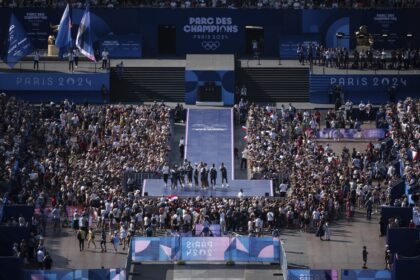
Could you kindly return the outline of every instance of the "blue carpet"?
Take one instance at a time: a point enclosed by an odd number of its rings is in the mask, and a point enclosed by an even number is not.
[[[193,164],[198,163],[202,161],[207,163],[209,167],[214,163],[218,169],[223,161],[228,172],[228,178],[234,179],[233,152],[233,128],[232,109],[188,109],[187,118],[185,157]]]

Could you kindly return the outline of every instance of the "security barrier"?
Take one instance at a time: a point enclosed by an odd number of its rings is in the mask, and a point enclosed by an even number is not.
[[[281,262],[281,251],[282,247],[278,238],[266,237],[166,237],[135,237],[132,242],[131,259],[133,262],[148,261],[174,261],[178,260],[191,261],[226,261],[231,260],[241,262]]]

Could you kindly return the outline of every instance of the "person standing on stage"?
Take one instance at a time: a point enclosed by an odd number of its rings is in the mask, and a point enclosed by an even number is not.
[[[197,187],[199,186],[199,172],[200,174],[199,168],[197,164],[195,164],[194,173],[193,171],[194,175],[193,174],[194,178],[194,186]]]
[[[108,66],[108,59],[109,53],[106,47],[102,52],[102,69],[107,70]]]
[[[207,163],[204,163],[205,175],[205,185],[207,189],[209,186],[209,168],[207,167]]]
[[[40,54],[39,50],[36,50],[34,54],[34,58],[33,63],[34,61],[33,68],[35,70],[39,70],[39,68]]]
[[[226,183],[226,187],[230,186],[228,184],[227,175],[227,171],[226,166],[225,168],[223,161],[219,169],[221,171],[222,177],[222,187],[224,187],[224,182]]]
[[[216,185],[217,174],[217,170],[214,163],[213,163],[211,168],[210,171],[210,183],[212,188],[214,188]]]
[[[191,186],[192,186],[193,169],[193,167],[191,166],[191,162],[188,161],[188,163],[186,167],[187,180],[190,187]]]
[[[206,171],[205,167],[203,163],[201,163],[200,166],[200,175],[201,185],[203,189],[206,187]]]
[[[163,178],[165,185],[165,189],[167,186],[168,181],[170,170],[170,169],[167,163],[165,161],[165,163],[162,169]]]
[[[184,154],[185,144],[184,137],[181,137],[180,142],[179,140],[179,145],[180,157],[181,159],[184,158]]]
[[[185,180],[185,170],[183,165],[180,165],[178,169],[177,168],[179,183],[180,181],[181,188],[185,187],[184,186]]]
[[[76,69],[78,68],[79,56],[79,52],[78,48],[74,48],[73,51],[74,60],[74,64]]]
[[[74,55],[72,49],[69,49],[68,56],[69,68],[69,72],[74,72]]]

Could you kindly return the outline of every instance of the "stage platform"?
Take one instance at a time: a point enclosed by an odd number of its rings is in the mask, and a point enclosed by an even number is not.
[[[219,177],[215,189],[209,188],[203,191],[200,186],[196,188],[189,186],[182,188],[178,185],[178,189],[171,189],[170,186],[165,187],[162,179],[146,179],[143,184],[143,190],[142,192],[143,196],[157,197],[166,196],[191,197],[201,196],[204,197],[236,197],[242,187],[244,197],[263,196],[273,196],[273,188],[271,180],[234,180],[229,182],[229,187],[222,188],[220,179]]]

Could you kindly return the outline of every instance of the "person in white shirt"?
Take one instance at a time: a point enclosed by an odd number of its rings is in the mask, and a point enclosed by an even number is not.
[[[238,198],[243,198],[244,195],[243,190],[242,188],[241,188],[237,195]]]
[[[165,185],[166,188],[167,186],[169,175],[169,173],[170,169],[167,163],[165,163],[162,169],[163,178]]]
[[[283,182],[282,182],[279,187],[280,189],[280,196],[281,198],[285,198],[286,196],[287,188],[287,184]]]
[[[267,212],[267,219],[268,225],[270,230],[272,230],[274,225],[274,212],[273,214],[272,210],[269,210],[268,214]]]
[[[42,269],[44,268],[44,261],[43,263],[45,255],[43,250],[40,248],[39,248],[36,255],[36,258],[39,268]]]
[[[255,230],[258,238],[259,237],[260,237],[262,233],[263,223],[262,219],[259,217],[257,217],[255,221]]]

